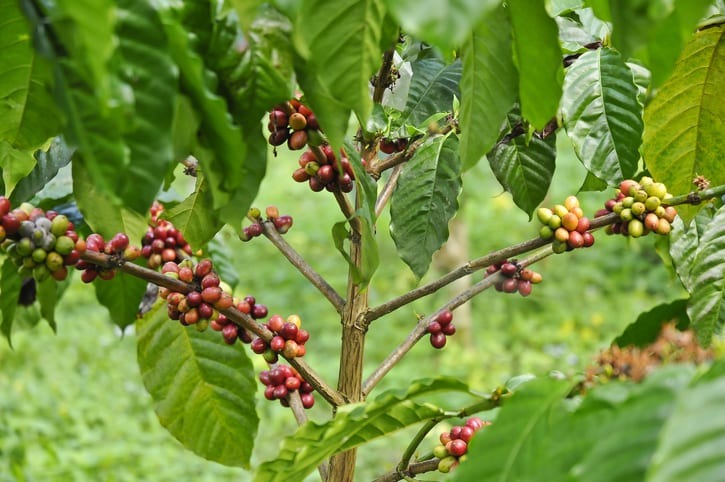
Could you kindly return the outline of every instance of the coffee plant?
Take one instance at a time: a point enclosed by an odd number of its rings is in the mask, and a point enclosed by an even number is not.
[[[381,466],[378,481],[412,480],[425,471],[455,480],[721,480],[725,469],[725,424],[722,409],[725,366],[710,347],[725,321],[725,172],[722,168],[725,107],[725,5],[722,1],[492,0],[465,3],[440,0],[231,0],[149,1],[0,0],[0,244],[0,331],[11,343],[17,303],[39,303],[39,315],[49,322],[69,276],[91,284],[118,327],[136,326],[139,368],[161,424],[190,451],[215,462],[252,471],[254,481],[301,481],[315,472],[327,482],[354,481],[357,454],[367,443],[408,427],[419,427],[392,469]],[[481,387],[432,372],[398,389],[375,394],[378,385],[425,335],[437,350],[456,332],[455,310],[490,288],[536,299],[534,285],[547,280],[531,266],[555,253],[557,263],[574,263],[579,248],[597,249],[596,237],[620,233],[623,251],[649,233],[660,236],[659,250],[690,296],[642,314],[610,313],[629,325],[591,369],[575,378],[542,373],[518,377],[501,387]],[[378,249],[387,236],[377,220],[389,212],[391,237],[399,256],[419,280],[428,273],[433,255],[446,243],[462,189],[476,190],[482,161],[531,222],[531,239],[475,256],[463,265],[374,306],[370,297],[380,259]],[[329,303],[329,316],[339,317],[341,346],[336,355],[340,375],[335,385],[307,361],[320,329],[314,318],[302,323],[296,306],[276,306],[271,278],[264,305],[224,281],[230,266],[210,248],[220,232],[235,234],[232,251],[271,243]],[[287,175],[308,185],[316,202],[337,205],[340,221],[329,227],[348,281],[343,289],[334,286],[283,236],[297,219],[316,216],[293,205],[253,208],[268,163],[281,163],[287,150],[299,151]],[[430,312],[411,319],[409,334],[383,359],[371,360],[365,346],[389,336],[383,318],[468,276],[471,284]],[[293,434],[266,434],[259,443],[282,441],[277,458],[250,466],[259,422],[256,405],[278,399],[300,426]],[[561,140],[571,145],[588,177],[560,205],[547,199]],[[601,190],[602,211],[585,213],[575,193]],[[306,408],[327,406],[328,419],[308,422]],[[561,302],[574,304],[579,286],[562,289]],[[249,265],[238,278],[271,276]],[[35,284],[36,297],[21,297],[22,286]],[[251,358],[257,355],[269,368],[255,371]],[[454,394],[446,405],[437,393]],[[489,229],[506,230],[507,219]],[[364,360],[378,365],[366,374]],[[189,188],[179,199],[169,193]]]

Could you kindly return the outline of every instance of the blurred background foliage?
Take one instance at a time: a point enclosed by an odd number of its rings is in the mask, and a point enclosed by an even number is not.
[[[111,323],[107,312],[95,300],[93,290],[74,277],[57,310],[57,335],[45,323],[14,332],[14,350],[2,345],[0,352],[0,481],[179,481],[250,481],[249,473],[208,462],[183,449],[158,423],[138,372],[133,326],[122,335]],[[575,375],[641,312],[684,295],[684,290],[657,254],[654,237],[633,240],[597,233],[594,248],[548,258],[533,267],[545,277],[528,298],[486,291],[453,314],[459,331],[443,350],[433,350],[424,338],[372,393],[407,385],[412,379],[439,374],[461,377],[483,393],[522,373],[544,374],[553,370]],[[240,280],[235,295],[254,295],[274,313],[298,313],[312,336],[308,344],[307,361],[333,384],[336,380],[340,338],[339,321],[325,299],[299,275],[263,237],[241,244],[229,230],[217,236],[228,249]],[[470,259],[535,236],[538,229],[502,190],[483,162],[465,175],[460,212],[451,224],[453,236],[421,283],[430,280]],[[330,194],[314,194],[290,178],[298,155],[285,150],[270,159],[268,172],[255,204],[262,209],[272,203],[296,222],[285,238],[343,294],[347,266],[332,244],[330,229],[341,217]],[[430,313],[465,285],[458,284],[373,322],[366,343],[366,373],[370,372],[414,327],[417,314]],[[417,280],[398,257],[388,234],[388,217],[385,213],[377,223],[382,263],[370,288],[371,307],[417,286]],[[360,451],[357,480],[370,480],[393,466],[414,429],[374,442]],[[268,435],[294,432],[294,418],[277,404],[259,400],[261,422],[253,464],[275,456],[279,441]],[[545,205],[557,204],[581,185],[586,174],[561,135],[555,176]],[[606,201],[606,193],[580,193],[581,204],[590,215]],[[325,420],[328,410],[321,401],[309,412],[312,419]],[[260,357],[253,357],[260,371],[265,366]],[[183,197],[184,180],[176,188]],[[427,451],[433,442],[421,446]]]

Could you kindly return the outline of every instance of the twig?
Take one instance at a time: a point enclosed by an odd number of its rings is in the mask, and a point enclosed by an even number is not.
[[[395,189],[399,177],[402,170],[402,165],[396,165],[378,197],[375,206],[375,212],[376,218],[380,216]]]
[[[382,102],[383,97],[385,90],[390,84],[389,79],[392,67],[395,50],[395,45],[394,45],[384,52],[382,64],[378,73],[373,79],[374,89],[373,98],[373,102],[378,104]]]
[[[427,327],[439,312],[446,310],[452,310],[465,303],[483,291],[491,287],[498,281],[502,281],[505,276],[498,272],[484,278],[446,303],[430,315],[421,318],[411,332],[402,343],[391,352],[388,356],[375,370],[363,384],[363,392],[366,397],[382,379],[410,350],[427,332]],[[552,254],[552,247],[548,246],[530,257],[517,263],[522,267],[532,264]]]
[[[196,285],[171,278],[159,272],[126,261],[117,257],[87,250],[81,257],[83,260],[108,269],[116,268],[123,272],[168,289],[186,294],[196,289]],[[346,403],[345,398],[338,392],[332,388],[313,370],[302,360],[298,358],[290,358],[286,360],[320,393],[320,395],[335,407]],[[267,341],[271,340],[273,333],[248,315],[240,311],[234,307],[218,310],[236,324],[248,330]]]
[[[407,468],[405,471],[400,471],[396,470],[375,479],[373,482],[396,482],[404,479],[407,477],[412,477],[418,474],[429,472],[437,470],[440,459],[436,458],[433,458],[428,460],[411,464]]]
[[[341,313],[345,303],[345,301],[326,280],[309,265],[279,233],[272,222],[268,221],[262,223],[263,233],[271,242],[290,262],[305,277],[329,300],[338,313]]]
[[[493,397],[489,397],[457,411],[451,411],[429,420],[420,428],[409,444],[404,452],[400,462],[393,473],[405,474],[410,464],[410,462],[418,447],[430,431],[443,420],[450,418],[460,418],[486,410],[490,410],[499,406],[503,399],[500,395]]]
[[[303,425],[308,421],[307,415],[301,401],[301,400],[298,390],[293,392],[289,393],[289,407],[293,413],[296,421],[299,426]],[[322,481],[326,481],[328,468],[327,464],[324,462],[317,467]]]
[[[365,314],[365,321],[366,325],[379,318],[394,311],[403,306],[435,292],[456,280],[491,265],[544,246],[551,242],[540,238],[535,238],[524,242],[492,252],[482,257],[472,260],[450,272],[440,278],[371,309]]]

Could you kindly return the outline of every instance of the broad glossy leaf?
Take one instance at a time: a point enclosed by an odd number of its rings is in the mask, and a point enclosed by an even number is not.
[[[500,0],[386,0],[386,4],[404,31],[414,35],[438,47],[446,54],[463,44],[468,34],[479,22],[487,12],[499,5]]]
[[[566,381],[543,378],[530,381],[522,386],[502,407],[492,425],[485,428],[471,441],[468,460],[457,469],[453,478],[455,482],[533,480],[562,480],[561,478],[551,477],[553,473],[561,474],[555,459],[550,460],[539,453],[537,449],[545,449],[551,433],[555,430],[566,414],[561,400],[571,387],[571,383]]]
[[[150,205],[172,161],[170,130],[177,84],[175,70],[164,48],[165,38],[155,11],[147,3],[124,0],[112,8],[105,2],[61,2],[50,8],[49,17],[32,18],[38,27],[40,45],[44,46],[43,52],[53,58],[56,66],[56,100],[68,119],[67,136],[69,142],[78,146],[77,165],[85,170],[95,186],[109,201],[144,214]],[[83,30],[84,34],[76,36],[66,34],[75,29]],[[111,57],[98,64],[99,58],[104,59],[110,47]],[[91,40],[90,34],[99,36]]]
[[[0,330],[7,340],[12,347],[11,335],[15,312],[17,307],[23,279],[18,273],[18,268],[10,258],[5,258],[0,274],[0,312],[2,315],[2,323],[0,326]]]
[[[12,191],[18,182],[32,171],[36,163],[31,151],[25,150],[15,149],[8,141],[0,140],[0,166],[4,167],[2,172],[4,187],[8,193]]]
[[[645,163],[655,179],[666,184],[669,191],[675,194],[690,192],[694,175],[704,175],[715,185],[725,184],[725,172],[722,168],[722,160],[725,156],[725,147],[721,141],[721,134],[725,128],[725,104],[721,100],[725,77],[725,26],[719,25],[697,32],[693,38],[685,47],[670,78],[659,89],[657,95],[645,110],[645,126],[643,152]],[[694,215],[697,208],[679,205],[678,211],[686,224]]]
[[[185,200],[164,213],[163,217],[171,221],[184,236],[193,249],[199,249],[212,239],[221,228],[222,224],[212,209],[212,196],[205,175],[198,175],[194,192],[189,195]]]
[[[245,172],[244,164],[247,148],[240,127],[234,123],[229,113],[225,99],[216,93],[215,75],[208,68],[196,47],[203,42],[192,42],[186,29],[177,17],[177,12],[164,9],[161,13],[163,25],[167,36],[170,54],[179,69],[181,90],[190,100],[199,117],[201,130],[198,134],[205,155],[197,155],[208,182],[213,200],[213,208],[217,209],[229,203],[233,193],[241,187]],[[200,36],[208,36],[211,29],[209,12],[206,16],[200,14],[201,30],[194,32]],[[188,8],[195,8],[196,4],[190,3]]]
[[[638,90],[633,80],[632,72],[618,52],[606,48],[602,48],[582,54],[569,68],[566,73],[561,108],[565,127],[579,158],[589,171],[611,185],[616,185],[622,180],[633,176],[637,169],[643,125],[642,118],[642,107],[637,98]]]
[[[411,383],[407,390],[392,390],[384,393],[371,401],[339,407],[335,418],[325,423],[309,421],[300,427],[297,432],[283,441],[281,450],[277,458],[261,465],[254,480],[256,482],[284,482],[292,480],[302,480],[329,456],[350,449],[414,424],[443,414],[444,410],[431,404],[414,402],[413,399],[432,392],[441,391],[468,392],[468,387],[460,381],[448,378],[438,378],[415,381]]]
[[[678,399],[686,395],[687,385],[694,371],[693,367],[685,365],[665,367],[652,374],[640,385],[631,385],[623,387],[627,390],[627,398],[616,404],[608,410],[601,410],[599,404],[583,406],[574,418],[574,423],[559,436],[573,438],[582,431],[576,429],[576,419],[585,416],[591,407],[599,416],[598,437],[588,439],[590,444],[585,454],[570,471],[572,481],[581,482],[588,481],[643,480],[663,426],[670,416]]]
[[[679,330],[683,330],[689,327],[689,319],[687,313],[687,299],[681,299],[668,303],[664,303],[657,306],[646,312],[640,314],[634,322],[627,326],[623,333],[616,338],[612,343],[618,346],[623,347],[631,345],[643,347],[655,341],[659,334],[663,324],[670,322],[674,322]]]
[[[487,155],[490,166],[499,182],[506,191],[510,192],[516,205],[531,217],[535,208],[542,202],[546,195],[555,169],[556,145],[555,135],[550,135],[543,140],[535,134],[527,141],[522,121],[517,112],[513,112],[507,118],[507,123],[502,137],[499,141]]]
[[[42,189],[57,175],[59,170],[70,162],[75,149],[68,146],[62,137],[55,137],[47,151],[37,151],[35,155],[37,163],[33,170],[17,184],[10,197],[11,202],[16,205],[29,200]]]
[[[693,282],[691,273],[694,261],[700,245],[700,238],[706,230],[716,211],[711,206],[700,210],[693,220],[686,227],[681,218],[677,217],[672,224],[672,231],[669,236],[669,253],[677,274],[685,289],[690,293],[693,288]]]
[[[371,112],[372,106],[369,91],[369,80],[380,66],[382,50],[380,46],[385,16],[385,10],[382,0],[303,0],[299,15],[295,22],[294,38],[296,47],[308,63],[306,67],[326,89],[327,93],[345,108],[351,109],[362,119],[367,119]],[[324,129],[328,129],[327,114],[320,112],[320,122]],[[390,39],[391,46],[395,39]],[[338,142],[342,139],[331,139]],[[343,126],[333,126],[337,129]]]
[[[440,136],[427,141],[419,148],[403,169],[391,199],[391,234],[400,256],[418,278],[422,277],[428,269],[434,252],[438,250],[449,236],[448,223],[458,210],[458,196],[462,187],[460,159],[458,155],[458,140],[452,136]]]
[[[518,73],[513,61],[511,25],[507,11],[501,5],[484,16],[465,43],[462,50],[463,64],[463,73],[461,81],[461,107],[459,123],[462,131],[460,149],[464,170],[473,167],[493,147],[507,113],[512,109],[517,97]]]
[[[725,260],[721,254],[725,248],[725,207],[720,208],[700,238],[699,248],[690,268],[691,284],[691,296],[688,311],[692,325],[701,343],[706,346],[710,344],[713,332],[725,321]]]
[[[177,321],[168,319],[164,303],[160,301],[136,324],[138,336],[138,360],[144,384],[154,401],[154,408],[162,425],[186,447],[198,455],[225,465],[248,467],[258,422],[254,401],[256,385],[252,364],[241,345],[227,346],[219,333],[209,330],[200,333],[193,327],[184,327]]]
[[[142,237],[148,227],[147,217],[123,207],[118,207],[107,197],[108,193],[100,190],[90,177],[88,171],[74,162],[71,164],[73,176],[73,186],[74,196],[83,215],[85,221],[90,227],[92,231],[102,234],[107,240],[119,232],[127,233],[132,244],[139,245]]]
[[[423,58],[412,63],[413,75],[408,93],[407,104],[401,120],[402,125],[408,124],[422,128],[427,128],[423,124],[429,117],[440,112],[451,112],[454,96],[460,97],[458,86],[461,79],[462,66],[460,61],[455,61],[451,64],[447,64],[436,58]]]
[[[20,2],[13,0],[0,0],[0,11],[4,13],[0,33],[0,99],[0,141],[7,141],[15,149],[32,151],[38,148],[50,138],[57,134],[60,127],[60,117],[51,94],[52,85],[52,72],[48,60],[37,54],[31,45],[32,39],[28,21],[21,11]],[[5,165],[7,169],[13,165]]]
[[[581,6],[573,9],[565,8],[569,11],[564,15],[558,16],[555,9],[551,14],[555,15],[555,20],[559,29],[560,40],[564,51],[573,53],[577,52],[581,53],[587,49],[587,45],[603,41],[610,32],[610,27],[604,22],[596,17],[591,8],[581,8]],[[563,4],[560,8],[565,7]]]
[[[97,298],[100,304],[107,308],[112,322],[123,330],[136,321],[139,305],[145,293],[147,283],[142,279],[121,273],[117,273],[113,279],[109,280],[102,280],[98,279],[93,282]]]
[[[524,0],[512,0],[508,2],[513,29],[514,55],[519,74],[519,96],[523,117],[539,131],[556,115],[562,92],[562,55],[559,43],[556,23],[546,12],[544,2],[531,2]]]
[[[214,269],[222,280],[234,289],[239,284],[239,275],[233,263],[234,253],[231,248],[230,242],[236,241],[226,236],[227,232],[222,231],[209,241],[207,249],[208,255],[212,258],[214,265]]]
[[[723,376],[723,361],[718,361],[705,376],[695,382],[679,398],[660,435],[656,452],[653,456],[646,481],[673,482],[683,480],[718,480],[725,471],[725,418],[720,416],[725,399],[725,376]]]

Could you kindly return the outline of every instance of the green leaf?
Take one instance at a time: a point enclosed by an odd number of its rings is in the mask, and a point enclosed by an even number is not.
[[[683,286],[690,294],[693,290],[692,267],[700,245],[700,238],[707,229],[715,213],[714,208],[710,206],[700,210],[693,220],[686,227],[680,217],[677,217],[672,224],[672,230],[669,236],[669,253],[675,268],[677,274]]]
[[[451,51],[463,44],[468,34],[479,22],[487,12],[499,5],[500,0],[386,0],[387,6],[404,31],[424,40],[436,46],[447,55]]]
[[[200,119],[200,142],[205,151],[203,155],[197,155],[209,185],[213,200],[213,208],[218,209],[229,203],[233,193],[240,188],[246,173],[245,160],[247,149],[240,127],[235,124],[228,111],[226,100],[215,92],[215,85],[210,85],[211,79],[215,79],[214,73],[209,70],[200,54],[195,48],[200,42],[192,42],[187,31],[177,17],[177,12],[164,9],[161,13],[163,25],[167,36],[170,54],[179,68],[181,89],[189,98]],[[202,23],[204,31],[196,31],[196,35],[207,35],[212,26],[209,18]],[[195,4],[184,4],[192,9]]]
[[[206,177],[200,174],[197,178],[195,191],[183,201],[164,213],[162,217],[171,221],[184,236],[193,249],[199,249],[212,239],[221,228],[223,224],[218,218],[212,209],[213,200]]]
[[[12,347],[11,335],[15,312],[17,307],[23,279],[18,273],[18,267],[10,258],[6,258],[2,265],[0,283],[0,312],[2,315],[2,323],[0,326],[0,330],[7,340]]]
[[[689,325],[689,319],[687,313],[687,299],[681,299],[668,303],[664,303],[657,306],[646,312],[642,313],[637,317],[636,321],[627,326],[622,334],[617,337],[612,343],[618,346],[623,347],[631,345],[643,347],[655,341],[661,331],[663,324],[670,322],[674,322],[679,330],[685,330]]]
[[[116,207],[111,200],[107,197],[108,193],[100,191],[98,187],[89,176],[89,172],[74,162],[71,164],[73,177],[73,192],[79,208],[83,214],[85,221],[93,231],[102,234],[107,240],[119,231],[127,234],[132,243],[138,244],[148,228],[147,218],[129,209]]]
[[[537,135],[532,136],[527,142],[523,125],[518,113],[514,111],[508,116],[503,135],[500,140],[487,155],[491,168],[502,187],[512,194],[514,203],[531,217],[535,208],[542,202],[546,195],[555,169],[556,145],[556,135],[550,135],[543,140]]]
[[[617,52],[605,47],[581,55],[569,68],[566,73],[561,108],[565,127],[579,158],[589,171],[612,186],[635,174],[640,155],[638,151],[643,130],[642,107],[637,98],[638,90],[634,83],[632,71]]]
[[[701,237],[697,253],[690,269],[691,282],[691,296],[687,311],[694,329],[701,344],[705,346],[710,344],[713,333],[725,320],[725,260],[722,256],[722,251],[725,247],[725,207],[721,207],[716,214]]]
[[[37,151],[35,155],[37,163],[34,169],[17,184],[10,197],[11,203],[16,205],[29,200],[46,186],[57,175],[59,170],[70,162],[75,150],[66,144],[62,137],[56,137],[52,142],[48,151]]]
[[[643,152],[645,163],[655,179],[666,184],[671,193],[682,194],[690,191],[692,179],[697,175],[705,175],[714,185],[725,184],[725,172],[722,168],[722,160],[725,156],[725,148],[720,140],[725,116],[725,104],[720,99],[725,81],[725,26],[721,25],[699,31],[686,46],[676,65],[671,77],[660,88],[657,95],[645,110],[645,126]],[[695,215],[697,207],[678,206],[678,212],[686,224]]]
[[[562,399],[572,386],[570,382],[545,378],[540,378],[528,382],[520,387],[499,411],[494,424],[485,428],[472,440],[468,450],[469,460],[457,469],[453,478],[455,482],[532,480],[562,480],[561,478],[551,477],[556,460],[552,460],[545,465],[546,457],[542,457],[537,450],[546,447],[545,442],[564,415]]]
[[[460,60],[447,65],[437,58],[423,58],[412,63],[413,74],[409,89],[406,107],[401,120],[402,125],[408,124],[421,128],[426,128],[425,122],[431,116],[440,112],[451,112],[454,96],[460,96],[458,85],[461,79],[462,68]]]
[[[61,119],[52,97],[52,70],[48,60],[37,54],[31,44],[30,25],[20,9],[20,2],[13,0],[0,0],[0,9],[3,13],[3,22],[0,31],[0,64],[3,68],[0,72],[0,119],[4,119],[0,125],[0,141],[6,141],[15,149],[30,151],[37,149],[59,131]]]
[[[0,166],[4,166],[2,174],[6,192],[9,193],[14,189],[17,183],[32,171],[36,163],[31,151],[15,149],[6,141],[0,141]]]
[[[695,382],[679,398],[660,435],[656,451],[652,458],[650,468],[647,474],[646,481],[671,482],[685,480],[718,480],[725,471],[725,419],[720,416],[725,399],[725,378],[723,374],[723,362],[719,361],[710,369],[714,376],[706,376]]]
[[[255,478],[254,482],[284,482],[292,480],[302,480],[310,473],[325,459],[337,453],[348,450],[411,425],[443,414],[444,410],[429,403],[416,403],[412,399],[437,391],[446,391],[469,392],[468,386],[457,380],[449,378],[438,378],[413,381],[406,390],[393,390],[383,393],[372,401],[346,405],[338,408],[335,418],[323,424],[310,421],[301,426],[296,433],[283,441],[281,450],[276,459],[264,463],[260,466]]]
[[[224,237],[225,231],[217,234],[214,238],[210,240],[207,250],[209,255],[213,261],[214,265],[214,269],[222,280],[230,286],[232,290],[239,284],[239,276],[233,263],[235,253],[231,251],[230,240]]]
[[[627,398],[608,410],[602,410],[601,404],[595,404],[582,407],[570,427],[579,429],[566,431],[559,436],[575,437],[581,428],[576,426],[576,418],[586,416],[591,406],[599,419],[599,428],[593,430],[598,435],[589,438],[590,445],[586,453],[570,471],[572,481],[582,481],[643,480],[650,460],[656,448],[659,435],[664,424],[674,409],[676,399],[682,397],[694,370],[691,365],[664,367],[651,375],[640,385],[624,387],[629,392]]]
[[[58,287],[58,282],[50,276],[41,282],[36,282],[37,291],[36,292],[37,299],[40,305],[40,312],[42,316],[48,323],[54,332],[56,332],[57,327],[55,319],[55,308],[59,298]]]
[[[460,124],[462,133],[460,150],[465,170],[473,167],[493,147],[507,113],[512,109],[517,97],[518,74],[513,61],[511,28],[509,16],[502,5],[487,14],[474,30],[463,47],[463,73],[461,81],[461,103]]]
[[[375,227],[376,219],[375,206],[377,198],[377,186],[363,166],[358,152],[351,144],[347,143],[345,151],[351,163],[355,176],[356,192],[360,199],[360,206],[356,214],[360,221],[362,233],[362,248],[360,270],[360,284],[365,288],[379,265],[379,257],[377,241],[375,237]]]
[[[606,190],[609,186],[606,182],[600,179],[590,172],[587,172],[587,175],[585,179],[579,189],[579,192],[594,191],[602,191]]]
[[[193,327],[184,327],[176,321],[167,319],[165,304],[159,300],[152,310],[137,322],[138,342],[138,360],[144,384],[154,401],[154,408],[162,425],[186,447],[198,455],[225,465],[248,467],[258,423],[254,400],[256,385],[252,364],[240,343],[229,347],[215,331],[199,332]]]
[[[95,288],[97,298],[100,304],[107,308],[112,322],[123,330],[136,321],[139,305],[145,293],[147,283],[142,279],[121,273],[117,273],[113,279],[109,280],[102,280],[98,279],[93,283]]]
[[[458,197],[462,186],[460,174],[461,170],[457,139],[453,136],[440,136],[426,141],[406,164],[402,171],[391,200],[391,225],[390,230],[399,255],[418,278],[422,277],[428,269],[434,252],[438,250],[449,236],[448,223],[458,210]]]
[[[562,92],[562,57],[558,39],[558,30],[555,22],[546,12],[544,2],[531,2],[524,0],[510,0],[508,4],[513,28],[514,56],[519,74],[519,97],[523,116],[538,130],[542,129],[556,114]]]
[[[369,91],[369,81],[380,65],[382,51],[380,47],[385,11],[382,0],[303,0],[299,15],[295,22],[294,37],[296,47],[308,63],[306,67],[326,89],[330,96],[346,108],[354,110],[360,119],[367,119],[371,112],[372,106]],[[320,120],[324,129],[328,129],[326,117],[321,115]]]

